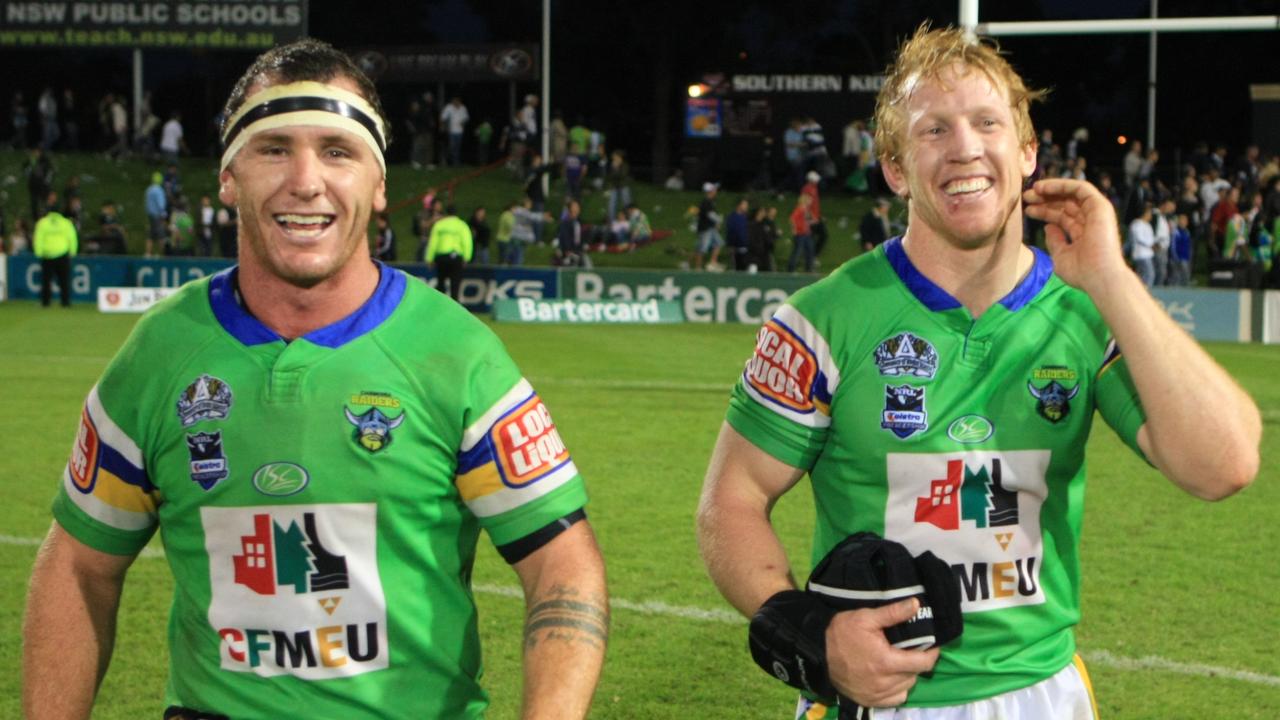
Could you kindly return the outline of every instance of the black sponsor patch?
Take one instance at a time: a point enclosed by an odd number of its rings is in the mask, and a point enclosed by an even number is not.
[[[228,463],[223,450],[221,431],[201,432],[186,435],[186,441],[189,451],[191,480],[207,491],[211,489],[220,481],[228,477],[229,473]]]

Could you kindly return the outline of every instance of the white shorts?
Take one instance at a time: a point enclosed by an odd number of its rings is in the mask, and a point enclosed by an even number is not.
[[[1088,674],[1081,659],[1077,654],[1073,662],[1051,677],[1030,686],[985,699],[961,705],[925,708],[882,708],[872,709],[869,716],[871,720],[1097,720],[1098,715]],[[795,720],[837,720],[838,708],[826,706],[801,697],[796,709]]]

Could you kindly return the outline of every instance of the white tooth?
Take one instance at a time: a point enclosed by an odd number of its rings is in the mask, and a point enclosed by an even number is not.
[[[990,186],[990,181],[985,178],[975,178],[966,180],[958,180],[948,184],[944,191],[948,194],[952,195],[983,190]]]
[[[328,217],[321,215],[308,215],[286,214],[276,215],[277,221],[282,222],[296,224],[322,224],[328,221]]]

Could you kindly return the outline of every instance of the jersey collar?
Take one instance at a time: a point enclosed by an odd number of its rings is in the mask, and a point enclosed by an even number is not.
[[[901,236],[896,236],[884,244],[885,255],[893,269],[908,290],[931,311],[944,311],[962,307],[959,301],[920,272],[912,263],[902,246]],[[1029,303],[1049,281],[1053,271],[1052,259],[1040,249],[1032,246],[1033,266],[1028,274],[999,303],[1011,312],[1015,312]]]
[[[391,315],[402,299],[406,289],[405,276],[375,261],[380,274],[378,285],[369,299],[352,314],[334,323],[306,334],[302,338],[313,344],[330,348],[336,348],[354,340],[376,328]],[[242,343],[249,346],[282,341],[282,337],[266,326],[243,307],[237,297],[237,283],[238,267],[233,267],[212,276],[209,287],[209,299],[215,317],[225,330]]]

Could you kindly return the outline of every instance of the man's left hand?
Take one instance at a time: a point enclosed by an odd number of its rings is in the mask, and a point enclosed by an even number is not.
[[[1046,222],[1046,244],[1054,262],[1054,272],[1070,285],[1084,290],[1092,295],[1090,285],[1103,282],[1114,272],[1127,270],[1121,250],[1121,240],[1114,207],[1090,182],[1065,179],[1038,180],[1023,196],[1026,216]]]

